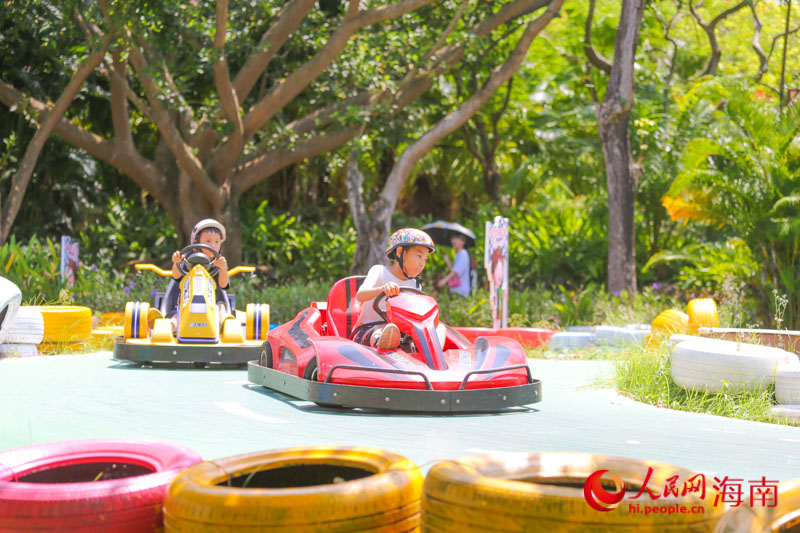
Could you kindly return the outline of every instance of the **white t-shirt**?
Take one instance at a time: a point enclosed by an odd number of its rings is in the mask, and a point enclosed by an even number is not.
[[[365,279],[360,288],[365,288],[367,289],[380,287],[389,282],[393,282],[402,287],[418,288],[416,279],[412,279],[402,280],[398,278],[384,265],[374,265],[370,269]],[[359,318],[354,327],[373,322],[383,322],[380,316],[374,311],[373,306],[374,298],[361,303],[361,312]],[[385,305],[381,304],[381,308],[385,309]]]
[[[465,249],[461,249],[456,255],[454,260],[452,269],[458,276],[460,280],[460,285],[450,289],[451,293],[456,293],[468,297],[470,294],[470,261],[469,252]]]

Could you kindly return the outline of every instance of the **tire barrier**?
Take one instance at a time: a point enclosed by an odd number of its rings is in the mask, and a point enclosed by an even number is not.
[[[778,404],[789,404],[800,405],[800,363],[779,366],[775,375],[775,396]]]
[[[716,303],[712,298],[696,298],[689,301],[687,305],[687,309],[689,320],[688,326],[691,333],[696,333],[700,327],[711,327],[715,328],[719,327],[719,321]]]
[[[89,439],[41,444],[0,452],[0,533],[35,531],[50,531],[135,533],[160,530],[162,523],[162,505],[166,487],[181,470],[201,461],[200,455],[182,446],[154,440]]]
[[[196,532],[268,531],[294,533],[307,532],[416,531],[421,524],[420,503],[423,477],[418,467],[407,458],[377,449],[362,447],[300,447],[233,456],[199,464],[185,470],[170,484],[164,503],[165,532]]]
[[[795,355],[780,349],[750,344],[707,339],[685,341],[678,344],[673,351],[671,369],[672,379],[678,386],[689,389],[718,393],[729,387],[733,390],[742,389],[750,391],[761,390],[773,384],[779,366],[790,365],[797,361]]]
[[[650,334],[646,340],[646,346],[653,348],[657,348],[666,338],[676,334],[684,334],[689,332],[689,316],[681,311],[673,308],[674,309],[668,309],[662,312],[652,321]]]
[[[149,303],[145,302],[126,302],[124,318],[123,335],[125,339],[130,339],[147,338],[149,335],[149,330],[147,318],[150,307]]]
[[[38,346],[35,344],[0,344],[0,358],[15,357],[24,357],[39,355]]]
[[[67,343],[84,341],[90,338],[92,327],[92,312],[88,307],[78,306],[46,306],[37,306],[42,315],[44,326],[42,343]]]
[[[796,353],[800,353],[800,332],[796,331],[741,328],[706,328],[704,327],[699,329],[698,334],[704,337],[770,346],[779,348]]]
[[[748,533],[795,532],[800,530],[800,477],[792,480],[782,482],[777,485],[777,505],[770,507],[763,505],[760,500],[754,503],[748,499],[747,501],[725,513],[714,529],[714,533]]]
[[[643,329],[633,329],[610,326],[597,326],[595,333],[595,342],[598,347],[622,347],[634,345],[643,345],[650,331]]]
[[[15,284],[6,278],[0,277],[0,343],[6,342],[5,337],[9,328],[14,321],[21,303],[21,291]]]
[[[42,344],[44,337],[44,322],[43,315],[39,307],[35,306],[20,306],[12,323],[10,324],[3,342],[7,344]]]
[[[551,335],[549,345],[550,349],[556,351],[566,351],[584,349],[590,348],[595,346],[596,334],[587,332],[561,332]]]
[[[779,418],[792,422],[800,426],[800,404],[795,404],[793,405],[779,405],[771,407],[771,412]]]
[[[641,487],[648,473],[648,467],[653,469],[646,486],[655,492],[663,490],[671,476],[679,475],[679,486],[697,474],[665,463],[580,453],[558,452],[529,453],[519,452],[466,457],[437,464],[428,472],[423,489],[423,532],[486,532],[565,531],[588,532],[605,531],[666,531],[670,532],[709,531],[723,513],[724,507],[713,507],[714,495],[702,499],[692,492],[680,497],[662,497],[655,502],[649,498],[631,499]],[[606,471],[624,482],[627,493],[615,508],[608,511],[593,509],[587,501],[588,478],[599,471]],[[646,513],[642,508],[649,503],[656,507],[682,505],[688,507],[703,507],[704,513],[688,514]]]
[[[245,338],[248,340],[265,340],[269,331],[270,307],[268,304],[253,304],[251,303],[246,305],[246,334]]]

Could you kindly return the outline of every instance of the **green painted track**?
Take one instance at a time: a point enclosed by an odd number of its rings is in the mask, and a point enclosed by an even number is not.
[[[542,380],[543,402],[497,414],[425,415],[352,411],[321,408],[247,383],[246,370],[141,368],[113,362],[109,351],[99,354],[0,359],[0,450],[48,441],[100,437],[147,437],[182,443],[209,459],[255,451],[302,445],[370,445],[405,455],[427,470],[436,460],[499,451],[576,451],[657,460],[720,476],[750,480],[763,476],[780,481],[800,477],[800,428],[757,423],[655,408],[622,399],[609,390],[589,387],[612,368],[609,362],[532,360],[533,376]]]

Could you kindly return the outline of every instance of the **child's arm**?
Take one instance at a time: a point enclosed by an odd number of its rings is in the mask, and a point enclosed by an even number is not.
[[[178,265],[183,259],[179,251],[175,251],[172,255],[172,278],[176,280],[180,280],[182,278],[182,274],[178,267]]]
[[[360,302],[364,302],[372,299],[376,297],[381,293],[385,293],[389,296],[395,296],[399,294],[400,290],[399,286],[393,282],[389,282],[382,286],[369,288],[360,287],[356,295],[356,299]]]
[[[213,263],[219,268],[218,284],[220,288],[225,289],[229,288],[229,277],[226,260],[223,256],[219,256]]]

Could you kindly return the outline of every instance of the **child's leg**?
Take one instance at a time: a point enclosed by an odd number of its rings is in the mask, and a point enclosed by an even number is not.
[[[399,346],[401,338],[399,328],[394,324],[384,324],[366,324],[356,329],[353,336],[353,341],[357,342],[364,345],[383,350],[391,350],[395,349]]]

